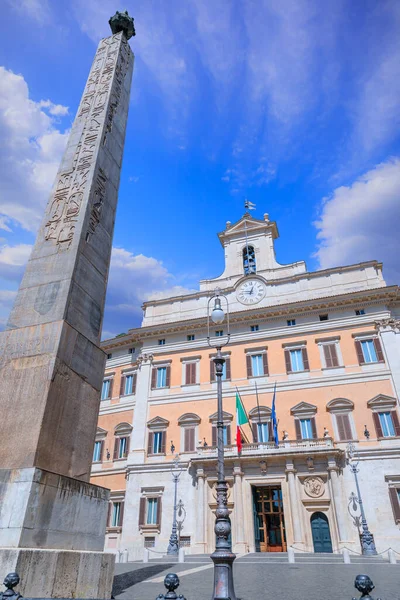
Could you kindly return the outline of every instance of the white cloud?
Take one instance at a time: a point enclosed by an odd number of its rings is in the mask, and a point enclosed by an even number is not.
[[[43,101],[45,100],[43,100],[38,103],[38,107],[48,109],[50,114],[54,116],[65,116],[69,113],[69,108],[65,106],[59,104],[55,104],[50,101],[50,100]]]
[[[20,13],[21,17],[27,16],[42,26],[47,25],[51,22],[51,13],[49,4],[47,0],[8,0],[8,2],[13,9]]]
[[[318,230],[317,237],[320,241],[316,254],[321,268],[350,264],[375,259],[383,262],[385,279],[390,283],[397,283],[400,279],[400,268],[398,258],[399,247],[398,234],[400,227],[400,158],[394,158],[376,166],[350,185],[338,187],[329,198],[323,200],[320,218],[315,224]]]
[[[0,90],[0,136],[2,141],[0,149],[0,227],[8,231],[14,222],[30,231],[36,231],[52,184],[68,137],[68,132],[63,133],[58,129],[54,114],[46,114],[46,109],[53,110],[58,117],[68,109],[45,100],[46,108],[41,103],[30,100],[28,86],[22,75],[18,75],[0,66],[0,76],[2,83]]]
[[[192,290],[177,284],[176,279],[160,261],[152,257],[148,257],[141,254],[135,255],[126,249],[113,247],[107,293],[104,331],[107,335],[111,332],[117,333],[141,325],[142,313],[141,306],[143,302],[151,298],[162,298],[190,293]]]

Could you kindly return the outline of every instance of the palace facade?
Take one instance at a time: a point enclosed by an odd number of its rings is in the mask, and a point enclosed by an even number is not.
[[[345,547],[360,553],[357,504],[351,499],[356,491],[354,476],[346,461],[346,447],[353,442],[357,453],[359,483],[370,531],[374,534],[378,553],[391,547],[400,552],[400,432],[398,400],[400,389],[400,288],[384,284],[381,264],[374,261],[309,273],[303,261],[281,266],[275,259],[274,242],[278,236],[277,225],[266,215],[259,221],[246,213],[237,223],[228,223],[219,237],[225,256],[225,270],[219,278],[201,281],[199,291],[189,295],[145,302],[142,326],[103,343],[107,359],[92,467],[92,482],[112,489],[105,549],[112,551],[127,551],[131,561],[142,557],[144,546],[165,552],[171,532],[174,500],[173,459],[179,454],[178,498],[183,505],[179,512],[181,544],[191,553],[210,553],[215,549],[214,524],[216,469],[216,387],[212,348],[207,343],[207,302],[217,287],[228,298],[230,318],[230,343],[222,348],[225,361],[223,380],[225,456],[232,527],[232,542],[234,552],[284,551],[290,546],[302,551],[339,552]],[[242,427],[246,439],[239,457],[235,443],[235,390],[239,391],[250,422]],[[271,404],[275,384],[280,447],[275,446],[271,433]],[[212,344],[227,333],[227,321],[211,329]]]

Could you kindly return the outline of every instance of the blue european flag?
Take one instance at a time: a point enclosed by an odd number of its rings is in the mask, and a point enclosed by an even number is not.
[[[275,444],[278,448],[279,442],[278,427],[276,415],[275,401],[276,397],[276,383],[275,381],[274,390],[272,404],[272,409],[271,418],[273,431],[273,435],[275,443]]]

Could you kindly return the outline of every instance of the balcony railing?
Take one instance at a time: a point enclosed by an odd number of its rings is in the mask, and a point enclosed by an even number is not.
[[[267,454],[284,453],[288,451],[305,451],[315,449],[334,448],[333,438],[324,438],[297,440],[290,440],[280,441],[277,447],[274,442],[264,442],[244,443],[242,446],[242,455],[257,454]],[[208,456],[212,457],[217,455],[217,446],[199,446],[197,449],[198,454],[202,456]],[[224,446],[224,452],[226,457],[237,455],[237,446],[232,444]]]

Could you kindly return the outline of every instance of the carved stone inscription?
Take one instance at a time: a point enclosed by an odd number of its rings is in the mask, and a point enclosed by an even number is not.
[[[74,130],[83,130],[76,148],[71,171],[59,173],[53,200],[50,204],[49,216],[45,226],[45,240],[53,242],[61,250],[67,250],[71,246],[79,214],[83,205],[86,190],[97,155],[99,135],[101,135],[102,123],[105,123],[102,144],[106,143],[107,133],[111,131],[114,116],[120,100],[122,87],[129,63],[129,47],[124,37],[120,33],[102,41],[97,51],[70,137],[70,141],[75,139]],[[95,185],[91,208],[90,222],[87,237],[94,233],[96,227],[99,222],[106,191],[106,176],[100,168],[95,176]]]

